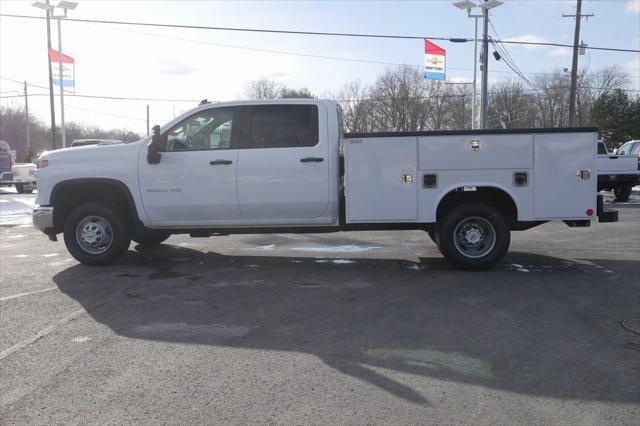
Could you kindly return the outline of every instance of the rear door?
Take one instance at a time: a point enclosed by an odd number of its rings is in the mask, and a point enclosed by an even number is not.
[[[243,115],[242,148],[239,152],[237,176],[239,206],[244,219],[259,223],[281,223],[285,221],[310,221],[322,217],[328,207],[330,194],[329,181],[329,165],[326,110],[321,104],[271,104],[246,106]]]

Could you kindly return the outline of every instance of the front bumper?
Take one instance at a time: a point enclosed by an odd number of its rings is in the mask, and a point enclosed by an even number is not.
[[[33,210],[32,217],[34,226],[39,230],[44,233],[48,235],[54,234],[53,219],[54,207],[46,207],[36,206]]]

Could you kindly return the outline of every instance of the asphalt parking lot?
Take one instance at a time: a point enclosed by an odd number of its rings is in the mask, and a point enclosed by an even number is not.
[[[575,229],[553,223],[513,235],[511,249],[504,263],[491,271],[471,273],[454,270],[445,262],[426,234],[419,232],[371,232],[318,235],[250,235],[196,239],[175,235],[158,248],[144,249],[133,244],[122,262],[110,267],[92,268],[78,264],[67,252],[62,241],[50,242],[16,212],[34,198],[1,191],[0,210],[6,220],[0,231],[0,423],[145,423],[149,424],[244,423],[504,424],[525,423],[584,424],[636,424],[640,414],[640,337],[636,320],[640,317],[640,194],[634,194],[631,203],[619,204],[620,222]]]

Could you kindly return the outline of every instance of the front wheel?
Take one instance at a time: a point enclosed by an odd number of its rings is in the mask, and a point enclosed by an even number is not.
[[[614,188],[614,193],[616,201],[624,202],[628,201],[630,196],[632,192],[632,185],[630,184],[619,184],[621,185],[616,185]]]
[[[103,266],[112,264],[122,257],[127,250],[131,241],[130,228],[122,215],[112,208],[103,204],[94,202],[81,205],[75,208],[67,218],[64,227],[64,239],[66,247],[72,256],[83,264],[91,266]]]
[[[504,217],[498,210],[491,206],[479,203],[470,203],[458,206],[446,213],[443,222],[439,227],[438,236],[439,247],[441,252],[448,261],[458,268],[469,270],[480,270],[489,268],[495,265],[504,257],[508,250],[510,242],[510,232]]]

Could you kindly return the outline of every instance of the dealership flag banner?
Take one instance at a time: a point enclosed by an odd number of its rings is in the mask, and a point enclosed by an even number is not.
[[[51,48],[49,51],[49,58],[51,63],[53,83],[59,86],[61,78],[60,75],[62,75],[62,84],[65,89],[69,88],[71,92],[75,90],[74,59],[66,55],[62,54],[62,73],[60,72],[59,65],[59,53]]]
[[[426,39],[424,39],[425,49],[424,76],[425,79],[438,80],[445,80],[446,62],[446,51],[440,47]]]

